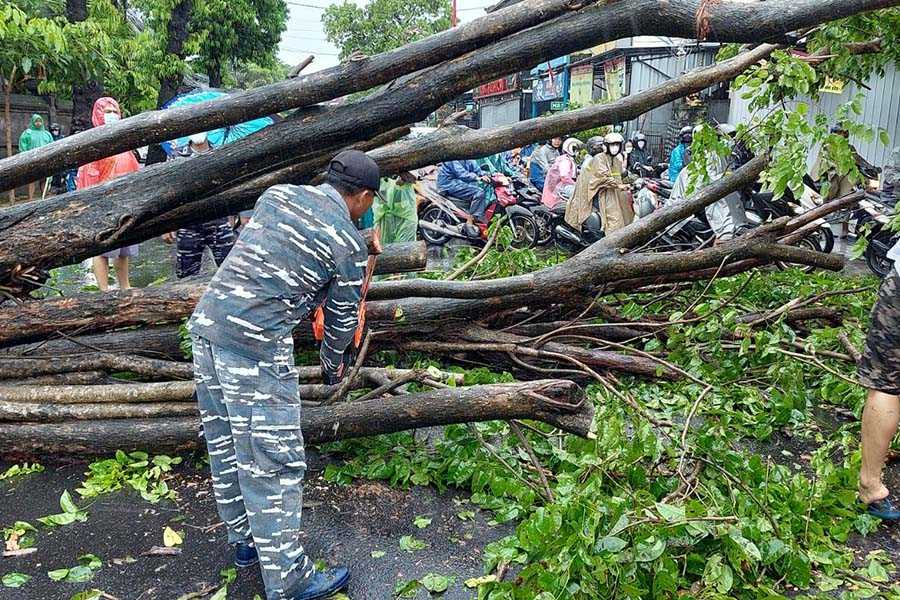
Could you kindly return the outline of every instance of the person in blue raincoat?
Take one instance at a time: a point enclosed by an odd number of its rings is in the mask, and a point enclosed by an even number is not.
[[[679,143],[672,151],[669,158],[668,175],[669,181],[675,182],[679,174],[687,164],[686,155],[693,141],[693,128],[690,126],[684,126],[679,133]]]
[[[487,183],[490,179],[489,175],[483,173],[476,161],[472,160],[457,160],[442,163],[437,176],[437,184],[439,193],[461,199],[470,201],[469,212],[478,220],[484,222],[487,205],[485,190],[479,183]]]

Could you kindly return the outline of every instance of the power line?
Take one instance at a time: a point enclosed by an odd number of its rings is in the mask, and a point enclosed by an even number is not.
[[[286,5],[294,6],[324,10],[328,8],[328,6],[317,5],[294,1],[286,0]]]

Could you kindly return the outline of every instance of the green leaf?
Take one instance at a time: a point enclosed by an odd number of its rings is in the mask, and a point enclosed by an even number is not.
[[[93,571],[89,566],[79,565],[68,569],[65,579],[66,582],[75,583],[82,583],[91,580],[93,576]]]
[[[729,565],[724,562],[720,554],[715,554],[707,561],[703,575],[703,581],[709,585],[713,586],[722,594],[726,594],[731,590],[734,580],[732,570]]]
[[[105,596],[104,591],[97,589],[90,589],[77,593],[72,596],[70,600],[99,600]]]
[[[497,582],[497,576],[493,574],[482,576],[483,577],[473,578],[467,579],[464,583],[465,586],[469,588],[475,588],[481,585]]]
[[[237,576],[237,571],[235,567],[228,567],[221,570],[219,574],[221,579],[222,583],[226,585],[230,583],[234,582]]]
[[[432,573],[430,573],[421,578],[421,583],[430,593],[442,593],[446,591],[453,582],[455,578]]]
[[[635,547],[635,562],[651,562],[660,557],[665,550],[666,546],[666,542],[662,539],[651,537],[639,543]]]
[[[32,59],[26,56],[22,58],[21,65],[23,73],[28,74],[30,73],[32,66]]]
[[[47,572],[49,578],[54,581],[62,581],[68,576],[69,572],[69,568],[63,568]]]
[[[432,519],[424,516],[419,516],[414,519],[414,524],[417,528],[422,529],[426,528],[432,523]]]
[[[474,519],[476,514],[475,511],[469,510],[466,510],[457,512],[457,517],[461,520],[465,521]]]
[[[624,539],[614,536],[607,536],[600,539],[595,545],[595,552],[599,553],[603,552],[616,553],[624,549],[628,544]]]
[[[685,508],[682,506],[675,506],[663,503],[656,503],[656,507],[657,511],[663,519],[670,523],[680,522],[685,520]]]
[[[62,510],[66,513],[74,513],[78,512],[78,508],[73,501],[68,491],[66,489],[61,496],[59,503]]]
[[[400,548],[405,551],[410,552],[421,550],[427,547],[427,543],[410,535],[401,536],[399,543]]]
[[[376,559],[381,558],[386,555],[385,551],[377,550],[375,550],[371,552],[371,557]]]
[[[889,146],[890,142],[890,137],[888,131],[884,129],[879,129],[879,139],[881,144],[885,146]]]
[[[87,554],[79,557],[78,560],[80,564],[94,570],[102,568],[102,560],[97,556],[93,554]]]
[[[31,576],[23,573],[15,572],[11,572],[4,575],[0,578],[0,582],[4,587],[13,588],[19,588],[25,585],[31,578]]]
[[[397,598],[414,598],[421,583],[417,580],[409,580],[407,581],[400,581],[395,585],[394,594]]]

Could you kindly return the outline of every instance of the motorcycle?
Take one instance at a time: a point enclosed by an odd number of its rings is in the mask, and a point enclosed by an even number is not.
[[[524,176],[524,175],[512,177],[511,181],[517,204],[531,211],[537,228],[536,245],[543,246],[551,242],[553,238],[553,216],[550,209],[543,204],[541,200],[542,193]]]
[[[866,235],[868,242],[864,256],[867,265],[872,272],[882,278],[888,275],[893,267],[894,263],[887,255],[889,251],[897,242],[900,237],[900,232],[893,232],[890,227],[891,218],[889,214],[895,210],[896,199],[890,199],[873,192],[867,192],[865,198],[859,202],[859,208],[856,213],[857,219],[856,231],[860,236],[868,228]]]
[[[817,206],[816,199],[821,203],[821,197],[809,190],[803,194],[803,198],[798,203],[789,189],[780,199],[775,199],[773,193],[744,189],[741,193],[741,197],[750,226],[754,227],[783,216],[792,216],[801,214]],[[820,252],[829,253],[834,245],[834,236],[828,221],[820,218],[806,226],[807,232],[795,245],[802,248]],[[796,265],[781,261],[776,261],[776,265],[781,271]],[[805,272],[813,272],[816,267],[803,264],[800,268]]]
[[[460,239],[476,245],[486,242],[488,224],[495,215],[507,217],[507,226],[514,232],[511,244],[514,248],[533,248],[538,236],[537,226],[532,213],[526,208],[517,205],[515,197],[510,188],[508,179],[501,175],[495,175],[490,178],[497,198],[485,212],[485,223],[479,222],[468,212],[470,201],[442,195],[435,188],[422,186],[420,190],[419,215],[419,228],[422,238],[431,245],[444,245],[451,239]]]

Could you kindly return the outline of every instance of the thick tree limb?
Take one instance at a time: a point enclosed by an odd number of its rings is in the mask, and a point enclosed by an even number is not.
[[[566,380],[543,380],[527,383],[503,384],[443,389],[424,393],[377,399],[360,403],[345,403],[327,407],[305,408],[302,412],[302,429],[306,442],[315,444],[431,426],[487,420],[530,419],[542,421],[573,434],[588,437],[595,410],[578,385]],[[118,450],[146,449],[155,453],[196,447],[203,442],[198,436],[199,422],[197,418],[159,418],[155,419],[115,419],[47,424],[27,423],[0,423],[1,455],[44,454],[104,454]]]
[[[17,379],[31,377],[88,371],[119,372],[129,372],[158,379],[177,379],[188,380],[193,378],[193,372],[190,364],[159,360],[130,355],[106,353],[95,353],[95,354],[75,356],[61,356],[53,358],[24,358],[8,359],[0,358],[0,380]]]

